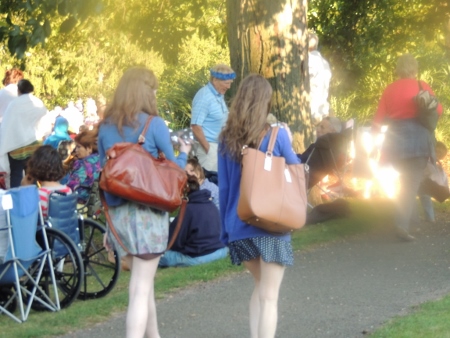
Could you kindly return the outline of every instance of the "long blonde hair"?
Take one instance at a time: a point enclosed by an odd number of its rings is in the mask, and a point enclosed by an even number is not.
[[[220,136],[220,140],[224,145],[223,151],[229,153],[232,158],[240,163],[241,159],[241,151],[243,146],[246,145],[253,148],[257,148],[263,135],[263,131],[268,127],[267,118],[271,108],[272,90],[271,86],[265,78],[257,74],[251,74],[242,80],[231,105],[227,122]]]
[[[158,87],[158,81],[154,73],[150,70],[144,67],[134,67],[125,71],[115,91],[113,99],[106,109],[104,115],[104,121],[117,125],[120,132],[123,126],[137,126],[137,113],[142,112],[156,116],[158,115],[156,99],[156,91]]]

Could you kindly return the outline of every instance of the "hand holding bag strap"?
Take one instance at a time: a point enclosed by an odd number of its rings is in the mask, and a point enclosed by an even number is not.
[[[99,188],[99,192],[101,201],[104,209],[106,219],[110,229],[118,243],[129,255],[133,255],[123,243],[120,238],[113,224],[109,213],[109,209],[104,195],[104,191]],[[167,251],[171,248],[175,241],[179,233],[184,217],[187,203],[187,199],[183,199],[181,207],[179,213],[178,220],[171,238],[166,249]]]

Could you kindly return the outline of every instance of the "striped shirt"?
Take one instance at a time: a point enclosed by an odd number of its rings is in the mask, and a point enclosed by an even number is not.
[[[49,198],[51,193],[57,191],[62,193],[71,194],[72,192],[70,188],[64,185],[59,185],[61,186],[49,187],[40,187],[39,189],[39,193],[40,205],[44,219],[48,217]]]

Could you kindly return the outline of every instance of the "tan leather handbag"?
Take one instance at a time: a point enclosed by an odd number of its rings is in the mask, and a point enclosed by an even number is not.
[[[273,156],[273,151],[279,127],[274,127],[272,132],[268,148],[266,152],[244,146],[242,150],[242,172],[240,186],[240,194],[237,211],[239,218],[245,222],[273,233],[284,233],[299,229],[306,223],[307,200],[304,164],[285,164],[285,158]]]

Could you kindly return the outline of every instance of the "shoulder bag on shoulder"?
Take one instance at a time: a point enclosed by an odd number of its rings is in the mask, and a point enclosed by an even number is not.
[[[416,117],[419,123],[421,124],[431,132],[433,132],[436,128],[439,116],[437,110],[438,105],[438,101],[436,97],[431,94],[426,90],[423,89],[420,80],[418,81],[419,87],[419,93],[414,97],[417,107],[417,113]]]
[[[273,151],[279,128],[275,127],[272,131],[268,149],[264,152],[244,146],[242,150],[242,172],[240,184],[240,194],[237,211],[239,218],[245,222],[273,233],[284,233],[299,229],[304,226],[306,220],[307,200],[304,164],[286,164],[284,157],[273,156]]]
[[[144,149],[142,145],[145,141],[145,136],[152,119],[150,115],[140,136],[137,143],[124,142],[122,143],[117,143],[107,151],[107,161],[101,172],[99,183],[101,189],[113,195],[160,210],[170,212],[174,211],[181,206],[187,185],[187,174],[175,163],[165,158],[163,153],[159,151],[159,157],[155,158]]]

